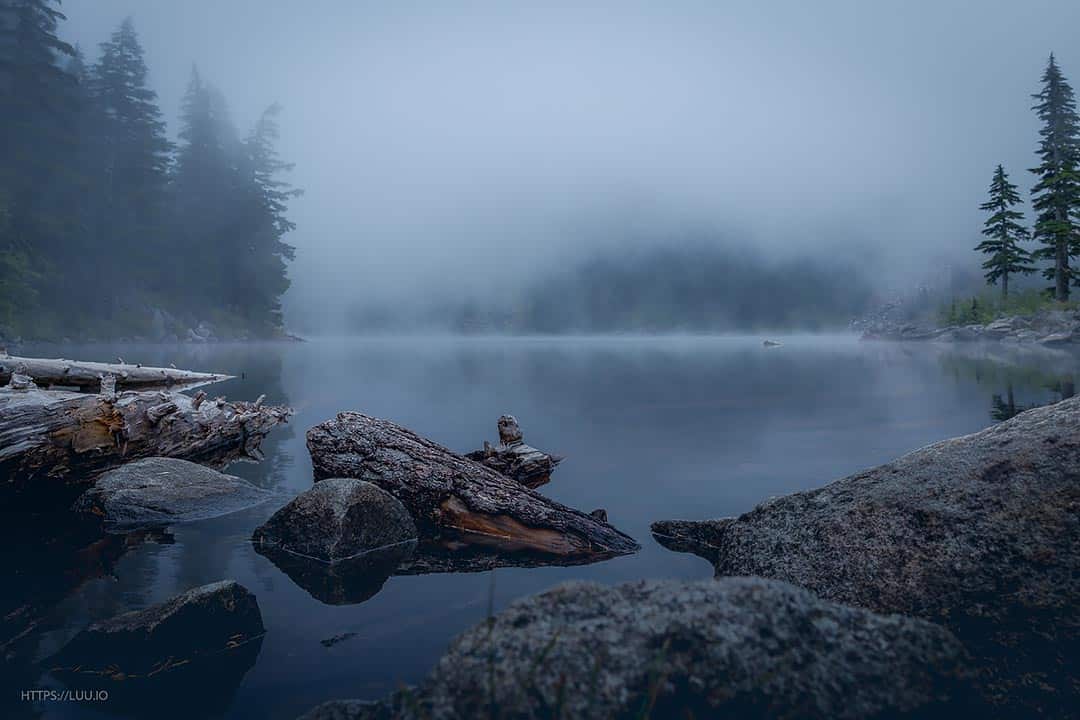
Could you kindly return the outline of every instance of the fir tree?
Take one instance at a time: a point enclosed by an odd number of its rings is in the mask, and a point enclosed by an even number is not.
[[[21,325],[21,317],[36,305],[37,284],[52,257],[60,250],[57,241],[61,221],[49,192],[63,175],[65,155],[72,145],[71,80],[58,63],[62,57],[73,55],[74,49],[57,36],[58,22],[64,18],[53,0],[0,0],[0,326],[10,328]]]
[[[154,91],[147,87],[147,70],[142,49],[131,18],[127,18],[101,47],[101,56],[93,71],[92,83],[99,127],[95,139],[99,146],[99,159],[104,173],[96,239],[103,250],[108,247],[115,253],[116,267],[137,263],[150,267],[162,248],[152,239],[162,237],[161,222],[171,147],[165,136],[165,127]],[[139,277],[153,281],[152,276],[144,272]]]
[[[1037,269],[1031,266],[1031,254],[1020,245],[1030,237],[1027,229],[1021,224],[1023,213],[1013,208],[1022,202],[1015,186],[1010,182],[1003,166],[999,164],[996,169],[989,190],[990,200],[979,207],[991,214],[984,224],[982,234],[988,238],[977,245],[976,250],[989,256],[982,266],[986,271],[985,278],[990,285],[996,284],[1000,280],[1003,299],[1008,297],[1010,274],[1030,274]]]
[[[246,282],[237,283],[236,288],[248,297],[248,317],[254,323],[268,330],[275,330],[282,325],[280,297],[289,287],[285,264],[294,258],[294,248],[282,239],[296,227],[287,217],[288,202],[303,193],[279,178],[279,174],[291,171],[295,165],[281,160],[275,148],[279,135],[277,119],[282,107],[275,103],[265,110],[244,144],[243,174],[247,199],[246,236],[248,241],[242,252],[247,260],[241,274]]]
[[[1053,292],[1057,301],[1067,301],[1069,296],[1069,282],[1077,276],[1070,266],[1070,258],[1080,252],[1077,221],[1080,209],[1080,127],[1073,90],[1051,54],[1042,79],[1044,89],[1032,97],[1039,102],[1033,107],[1043,124],[1038,154],[1042,163],[1031,171],[1039,177],[1033,189],[1033,206],[1037,214],[1034,236],[1044,246],[1035,252],[1035,257],[1049,259],[1051,264],[1044,274],[1054,281]]]

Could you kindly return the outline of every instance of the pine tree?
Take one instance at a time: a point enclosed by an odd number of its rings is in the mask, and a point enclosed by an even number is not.
[[[241,275],[245,281],[234,286],[247,298],[246,315],[251,322],[264,330],[275,331],[282,326],[280,298],[290,285],[286,273],[286,262],[294,259],[294,248],[282,240],[286,234],[295,229],[295,224],[286,217],[288,202],[303,193],[277,177],[282,173],[291,171],[295,165],[280,160],[275,147],[279,134],[277,119],[282,107],[275,103],[265,110],[244,144],[243,176],[245,181],[248,213],[245,220],[247,243],[243,250],[245,259]]]
[[[236,255],[234,248],[243,238],[235,220],[239,189],[241,185],[239,171],[240,147],[221,94],[203,80],[197,69],[193,68],[189,84],[181,105],[180,141],[172,182],[177,252],[181,253],[175,268],[180,276],[175,284],[176,290],[185,289],[192,298],[191,309],[203,311],[217,309],[235,313],[236,307],[230,307],[229,277],[233,269],[229,259]]]
[[[1070,267],[1070,258],[1080,252],[1080,238],[1077,231],[1080,211],[1080,127],[1073,90],[1051,54],[1042,79],[1042,92],[1032,96],[1039,102],[1033,107],[1043,124],[1038,154],[1042,163],[1031,171],[1039,178],[1033,189],[1033,206],[1037,214],[1034,236],[1043,245],[1034,256],[1051,260],[1051,266],[1045,272],[1046,277],[1054,281],[1053,292],[1056,299],[1063,302],[1069,299],[1069,280],[1080,279]]]
[[[142,49],[131,18],[127,18],[101,47],[101,56],[93,71],[91,82],[99,127],[95,138],[99,146],[99,157],[104,174],[96,234],[100,252],[112,255],[113,268],[128,267],[134,263],[141,267],[151,268],[163,248],[152,239],[162,237],[163,211],[171,147],[165,135],[165,127],[154,91],[147,87],[147,70]],[[144,271],[136,276],[153,286],[155,279]]]
[[[55,0],[0,0],[0,326],[11,328],[26,324],[21,317],[37,303],[37,281],[42,277],[50,256],[57,252],[60,220],[46,190],[63,174],[63,158],[72,145],[70,78],[59,65],[59,58],[73,54],[74,49],[57,37],[58,22],[65,18],[55,7]]]
[[[1037,270],[1031,266],[1031,254],[1020,245],[1030,237],[1027,229],[1021,224],[1023,213],[1013,208],[1022,202],[1015,186],[1010,182],[1003,166],[999,164],[996,169],[989,190],[990,200],[979,207],[991,214],[984,224],[983,235],[988,237],[974,249],[990,256],[981,266],[987,270],[985,277],[990,285],[996,284],[1000,279],[1003,299],[1008,298],[1009,276],[1015,274],[1029,274]]]

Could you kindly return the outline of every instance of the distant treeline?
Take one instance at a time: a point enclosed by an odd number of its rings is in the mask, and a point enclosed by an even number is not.
[[[851,320],[866,310],[872,299],[872,289],[855,268],[833,257],[825,262],[801,256],[772,260],[756,252],[713,241],[679,241],[667,246],[643,247],[614,253],[599,251],[568,267],[554,267],[540,274],[519,292],[498,296],[498,300],[461,300],[444,302],[415,319],[420,327],[460,332],[537,334],[636,332],[718,332],[763,329],[827,330],[845,328]],[[365,308],[352,316],[351,329],[361,331],[393,331],[398,314]]]
[[[282,238],[294,227],[286,215],[286,204],[298,192],[277,178],[290,168],[275,153],[277,105],[268,108],[248,135],[241,137],[231,122],[223,96],[194,69],[182,104],[177,145],[169,141],[155,92],[148,87],[144,53],[131,20],[125,20],[102,46],[93,63],[58,36],[59,14],[55,0],[0,0],[0,335],[96,337],[175,334],[206,320],[221,334],[265,336],[281,332],[280,296],[287,288],[286,265],[294,250]]]

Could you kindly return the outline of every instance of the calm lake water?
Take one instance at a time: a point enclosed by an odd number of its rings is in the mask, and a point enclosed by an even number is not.
[[[251,668],[221,679],[220,697],[211,702],[200,687],[151,699],[129,712],[151,718],[168,709],[188,718],[213,713],[232,718],[293,718],[323,700],[344,697],[374,698],[422,678],[453,636],[485,618],[492,594],[496,609],[521,596],[574,579],[611,583],[642,578],[706,578],[712,572],[705,560],[664,550],[649,536],[649,522],[660,519],[713,517],[742,513],[769,496],[810,488],[940,439],[977,430],[1021,407],[1071,395],[1080,360],[1064,352],[919,344],[864,343],[847,336],[791,336],[779,348],[763,348],[761,337],[318,339],[306,343],[191,346],[35,346],[22,348],[23,354],[162,364],[243,375],[212,389],[212,394],[292,405],[297,411],[290,425],[276,431],[264,442],[265,463],[233,465],[230,471],[276,491],[276,501],[232,516],[182,526],[95,557],[51,558],[46,564],[19,562],[22,549],[10,548],[4,582],[31,594],[44,619],[22,650],[39,659],[48,657],[88,623],[152,604],[197,585],[232,577],[256,593],[267,631]],[[496,438],[495,421],[502,412],[516,414],[529,444],[567,457],[542,492],[579,509],[607,508],[611,523],[638,539],[644,548],[636,555],[580,567],[504,568],[492,572],[390,577],[375,596],[355,604],[329,605],[314,597],[251,547],[251,530],[313,481],[303,431],[347,408],[390,418],[463,453]],[[115,704],[21,702],[19,713],[54,718],[108,717]],[[27,669],[18,689],[61,687],[47,674]]]

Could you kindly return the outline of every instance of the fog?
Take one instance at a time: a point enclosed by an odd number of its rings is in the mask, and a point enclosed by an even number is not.
[[[285,301],[287,320],[304,328],[331,328],[353,306],[455,294],[490,300],[533,273],[597,249],[620,251],[627,244],[679,242],[686,234],[708,235],[776,257],[841,254],[890,286],[903,286],[948,263],[978,266],[973,248],[983,219],[978,209],[995,164],[1004,163],[1024,191],[1030,184],[1037,128],[1030,99],[1051,50],[1070,77],[1080,77],[1080,3],[1064,0],[875,3],[851,2],[397,2],[229,0],[67,0],[61,33],[94,58],[97,46],[125,16],[133,16],[171,133],[193,62],[225,93],[238,126],[249,127],[272,100],[283,103],[281,154],[297,164],[290,180],[307,192],[291,206],[297,252]]]

